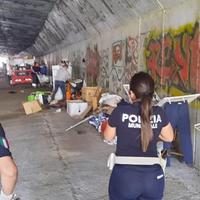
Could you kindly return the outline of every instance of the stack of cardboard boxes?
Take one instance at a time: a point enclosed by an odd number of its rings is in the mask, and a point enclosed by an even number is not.
[[[84,115],[88,113],[91,109],[92,107],[93,111],[97,109],[98,107],[98,103],[101,95],[102,89],[101,87],[83,87],[82,90],[82,100],[67,100],[67,112],[70,116],[75,117],[76,117],[79,115],[83,117],[82,115],[84,114]]]
[[[89,102],[92,106],[93,110],[96,110],[98,106],[98,103],[101,95],[102,89],[101,87],[83,87],[82,90],[82,99],[87,102]]]

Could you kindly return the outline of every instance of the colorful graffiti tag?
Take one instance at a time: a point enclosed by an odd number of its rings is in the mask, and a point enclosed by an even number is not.
[[[110,83],[112,84],[111,87],[113,91],[114,92],[120,94],[122,91],[122,83],[124,74],[125,60],[125,41],[119,40],[121,41],[117,41],[112,44],[112,63],[111,76]]]
[[[75,54],[75,51],[72,56],[72,62],[71,60],[73,68],[71,69],[73,69],[72,72],[72,77],[75,79],[79,78],[83,78],[84,80],[85,76],[83,72],[82,74],[81,65],[82,67],[81,62],[81,52],[78,50]]]
[[[171,30],[167,31],[163,38],[162,35],[152,31],[149,35],[145,40],[145,49],[146,65],[148,70],[149,70],[156,81],[157,85],[161,84],[162,87],[166,87],[168,94],[170,91],[171,87],[175,87],[182,91],[187,93],[200,92],[200,71],[199,67],[200,61],[199,33],[199,22],[194,24],[187,24],[175,30]]]
[[[115,41],[117,42],[113,43],[112,48],[112,60],[113,66],[118,67],[122,67],[124,66],[124,62],[123,57],[124,53],[123,49],[124,51],[124,42],[122,41]]]
[[[134,73],[135,74],[137,72],[138,66],[138,49],[139,45],[138,40],[138,36],[134,37],[135,36],[128,36],[126,40],[126,48],[125,63],[126,63],[124,71],[124,83],[129,83],[130,80]]]
[[[95,44],[93,50],[89,45],[87,48],[85,58],[86,64],[85,62],[86,68],[87,84],[89,86],[96,86],[98,81],[99,71],[100,60],[100,56],[98,50],[98,46],[96,45]]]
[[[109,77],[110,73],[109,66],[109,49],[107,48],[108,49],[103,49],[100,53],[101,58],[100,65],[100,72],[99,81],[99,85],[104,88],[109,88]]]

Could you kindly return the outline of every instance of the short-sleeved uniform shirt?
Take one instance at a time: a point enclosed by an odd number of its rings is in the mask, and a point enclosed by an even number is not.
[[[166,126],[169,122],[169,121],[162,108],[157,106],[153,106],[152,114],[151,119],[151,124],[153,132],[153,138],[150,142],[150,143],[146,152],[142,152],[141,143],[141,115],[140,117],[141,104],[140,102],[136,102],[132,104],[127,103],[123,101],[118,104],[118,105],[113,111],[109,118],[108,122],[111,127],[115,127],[116,129],[117,140],[116,155],[119,156],[133,156],[148,157],[152,157],[157,156],[157,149],[156,144],[158,140],[158,138],[162,128]]]
[[[0,125],[0,157],[8,156],[12,156],[10,150],[9,151],[9,146],[5,133],[3,128],[1,124]]]

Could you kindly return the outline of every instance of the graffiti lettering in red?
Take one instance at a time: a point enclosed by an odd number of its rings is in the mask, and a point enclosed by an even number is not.
[[[170,88],[172,85],[177,87],[185,92],[195,92],[193,91],[199,92],[200,86],[200,73],[199,64],[200,48],[198,40],[199,40],[199,25],[197,22],[193,28],[192,33],[187,31],[182,32],[178,35],[174,36],[170,33],[165,34],[164,39],[161,35],[158,39],[149,39],[146,48],[147,53],[146,54],[146,64],[148,69],[152,74],[152,75],[157,82],[166,85]]]

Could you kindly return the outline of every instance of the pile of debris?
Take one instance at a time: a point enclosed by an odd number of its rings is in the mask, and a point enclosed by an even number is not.
[[[26,114],[26,115],[30,115],[31,114],[36,113],[42,110],[42,107],[46,105],[50,102],[50,98],[51,92],[47,91],[35,91],[37,92],[32,92],[31,94],[27,96],[27,101],[22,103],[24,110]]]
[[[102,93],[98,102],[98,107],[94,110],[91,112],[93,113],[89,112],[87,114],[85,113],[87,117],[85,118],[80,121],[74,125],[71,126],[65,130],[67,132],[76,127],[87,121],[97,130],[97,132],[101,133],[104,131],[108,121],[109,116],[117,105],[122,99],[120,96],[114,94],[106,93]],[[113,141],[108,144],[116,144],[116,140]],[[89,113],[88,117],[87,115]],[[105,142],[107,142],[106,140]]]

